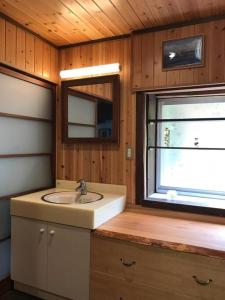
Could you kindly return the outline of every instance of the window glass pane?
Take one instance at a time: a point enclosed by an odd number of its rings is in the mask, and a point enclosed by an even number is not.
[[[73,138],[89,138],[96,137],[96,128],[94,127],[75,125],[69,125],[68,128],[68,137]]]
[[[224,137],[225,127],[225,121],[217,120],[219,121],[186,121],[162,122],[158,123],[158,146],[167,147],[176,147],[215,148],[225,148],[225,141]]]
[[[96,102],[92,101],[86,100],[82,98],[69,95],[68,98],[68,122],[75,123],[79,123],[86,124],[95,125],[96,121]]]
[[[0,73],[0,87],[1,95],[0,108],[0,112],[12,114],[28,116],[47,119],[52,119],[52,92],[51,90],[13,77]]]
[[[201,118],[225,118],[225,95],[219,96],[207,96],[197,97],[197,96],[185,98],[186,97],[180,98],[176,98],[160,99],[158,105],[158,119],[178,119]]]
[[[155,124],[154,122],[150,122],[148,125],[148,147],[154,147],[155,145]]]
[[[157,188],[164,187],[168,189],[187,189],[203,191],[210,191],[214,192],[225,193],[224,174],[225,167],[224,150],[210,150],[166,149],[157,149],[157,168],[158,172],[157,181]]]
[[[52,145],[52,125],[46,122],[34,121],[12,118],[0,117],[0,141],[1,139],[0,148],[0,154],[12,154],[41,153],[50,153]]]
[[[4,196],[22,192],[47,186],[51,186],[51,161],[49,156],[36,156],[34,157],[29,157],[7,158],[0,158],[0,196]]]

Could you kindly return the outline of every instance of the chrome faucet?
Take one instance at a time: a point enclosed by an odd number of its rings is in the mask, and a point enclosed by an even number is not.
[[[76,191],[78,191],[82,194],[80,195],[86,195],[87,194],[87,190],[86,183],[84,179],[81,179],[76,182],[81,184],[76,188]]]

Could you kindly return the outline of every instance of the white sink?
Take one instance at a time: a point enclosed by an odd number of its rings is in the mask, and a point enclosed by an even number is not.
[[[56,184],[56,188],[41,191],[12,198],[11,201],[11,215],[16,216],[60,224],[90,229],[94,229],[110,219],[120,213],[125,209],[126,201],[126,187],[124,186],[107,184],[93,183],[87,182],[87,190],[92,192],[88,192],[87,195],[80,195],[80,192],[75,192],[75,189],[80,185],[74,181],[62,181],[58,180]],[[43,201],[43,196],[46,199]]]
[[[99,200],[103,199],[103,195],[99,194],[100,193],[89,192],[85,195],[81,195],[79,192],[69,191],[65,191],[61,192],[55,192],[44,195],[41,199],[48,202],[56,204],[69,204],[78,203],[82,204],[94,202]]]

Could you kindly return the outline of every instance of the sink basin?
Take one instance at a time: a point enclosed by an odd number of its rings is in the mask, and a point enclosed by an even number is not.
[[[98,193],[90,192],[89,191],[86,195],[82,195],[78,192],[68,191],[64,191],[66,192],[55,192],[44,195],[41,199],[48,202],[56,204],[69,204],[78,203],[82,204],[94,202],[102,199],[103,197],[104,196]]]

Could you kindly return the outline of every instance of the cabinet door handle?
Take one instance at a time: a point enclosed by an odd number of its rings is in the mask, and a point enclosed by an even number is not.
[[[204,280],[199,279],[198,277],[194,275],[193,278],[197,284],[199,284],[205,286],[209,285],[212,281],[212,279]]]
[[[45,231],[44,227],[43,229],[42,227],[40,230],[40,233],[44,233]]]
[[[50,232],[50,235],[54,235],[55,233],[55,231],[54,230],[50,230],[49,234]]]
[[[123,265],[127,267],[130,267],[136,264],[136,262],[134,261],[129,261],[131,262],[127,261],[125,261],[122,257],[120,260]]]

